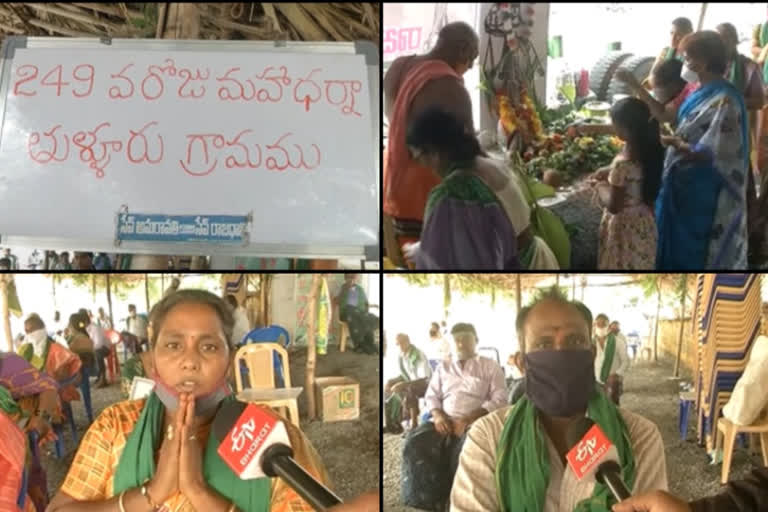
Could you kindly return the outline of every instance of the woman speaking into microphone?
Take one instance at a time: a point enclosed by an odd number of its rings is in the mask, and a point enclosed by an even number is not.
[[[162,510],[177,512],[228,512],[232,511],[283,512],[311,511],[311,507],[280,479],[263,477],[252,480],[241,480],[218,455],[215,436],[210,435],[212,421],[222,402],[234,399],[226,379],[232,363],[232,334],[234,323],[232,310],[226,302],[213,294],[200,290],[181,290],[167,296],[154,306],[150,314],[150,322],[153,328],[150,334],[151,356],[153,360],[155,388],[147,399],[123,401],[106,408],[90,427],[84,437],[62,486],[49,505],[47,512],[146,512]],[[285,421],[296,461],[318,481],[328,484],[327,474],[314,449],[299,429]]]

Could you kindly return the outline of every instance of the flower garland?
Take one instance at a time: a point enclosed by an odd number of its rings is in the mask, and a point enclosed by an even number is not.
[[[519,101],[516,105],[506,94],[500,93],[497,96],[499,108],[499,116],[500,122],[508,137],[515,133],[516,131],[520,133],[524,147],[544,139],[544,133],[542,124],[537,111],[531,99],[528,95],[526,89],[521,89]]]

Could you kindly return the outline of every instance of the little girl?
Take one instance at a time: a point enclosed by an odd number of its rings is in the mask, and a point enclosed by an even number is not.
[[[603,185],[607,197],[603,202],[604,212],[601,220],[598,259],[598,268],[602,270],[632,270],[655,269],[657,230],[654,218],[654,205],[660,188],[664,157],[664,150],[661,144],[659,123],[653,118],[646,104],[635,98],[626,98],[615,103],[611,110],[611,117],[618,137],[625,142],[624,149],[614,160],[607,174],[607,185]]]

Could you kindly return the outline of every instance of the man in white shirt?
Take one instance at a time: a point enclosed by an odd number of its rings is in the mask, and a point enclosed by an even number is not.
[[[400,375],[386,382],[384,392],[388,431],[392,433],[400,433],[402,429],[401,422],[407,418],[411,420],[411,428],[417,428],[419,411],[418,400],[424,396],[432,373],[431,367],[427,358],[424,353],[411,343],[409,336],[400,332],[396,337],[396,343],[400,350],[398,360]]]
[[[451,330],[455,345],[455,358],[439,362],[432,376],[425,397],[427,410],[431,412],[432,418],[409,433],[403,449],[402,496],[405,505],[422,509],[443,510],[447,503],[453,478],[467,430],[477,420],[493,411],[506,405],[507,397],[503,371],[496,361],[477,355],[476,350],[478,339],[474,325],[467,323],[458,323]]]
[[[619,405],[620,397],[623,392],[623,378],[629,367],[630,361],[627,350],[626,338],[618,333],[618,321],[616,331],[612,331],[609,326],[609,320],[606,314],[598,314],[595,321],[595,347],[597,352],[595,362],[595,375],[598,383],[604,386],[606,392],[616,405]]]
[[[250,331],[250,324],[245,309],[238,304],[237,298],[234,295],[230,294],[225,298],[232,308],[235,322],[233,330],[233,340],[236,345],[241,343],[245,337]]]
[[[94,385],[98,388],[107,387],[109,384],[107,380],[105,359],[109,354],[111,349],[110,342],[103,329],[98,323],[91,321],[86,327],[86,331],[93,342],[94,346],[94,354],[98,368],[98,373],[96,381]]]
[[[451,355],[451,350],[450,343],[447,338],[441,332],[440,325],[436,322],[432,322],[429,332],[429,338],[425,352],[426,356],[432,365],[436,365],[438,362],[450,359]]]
[[[615,501],[605,486],[596,485],[594,478],[578,479],[565,462],[565,455],[569,450],[569,430],[586,416],[593,420],[617,448],[622,477],[632,494],[668,489],[663,440],[657,427],[649,420],[615,406],[595,382],[591,312],[583,304],[570,301],[556,287],[519,312],[517,320],[518,330],[524,333],[521,343],[526,377],[526,394],[513,406],[498,409],[477,420],[467,433],[451,493],[451,512],[534,510],[544,512],[571,512],[587,499],[590,503],[577,510],[610,510]]]
[[[128,307],[129,315],[126,322],[127,331],[137,338],[139,347],[137,347],[137,352],[141,351],[141,345],[148,344],[148,325],[146,319],[142,316],[137,314],[136,306],[131,303]]]

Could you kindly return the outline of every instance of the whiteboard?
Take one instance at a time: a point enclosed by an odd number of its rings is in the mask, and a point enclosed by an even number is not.
[[[3,245],[34,243],[41,248],[167,254],[229,254],[277,257],[378,257],[379,93],[378,50],[370,43],[313,43],[44,38],[9,37],[4,41],[0,97],[3,123],[0,132],[0,233]],[[189,221],[199,226],[184,236],[174,226]],[[213,237],[214,230],[228,236]]]

